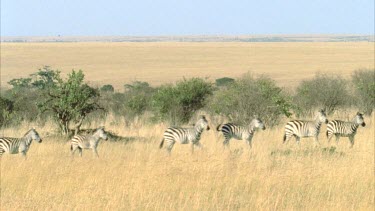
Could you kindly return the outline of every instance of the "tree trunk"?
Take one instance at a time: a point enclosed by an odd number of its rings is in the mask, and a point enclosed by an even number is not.
[[[62,135],[68,135],[69,133],[69,126],[68,128],[69,122],[64,120],[60,120],[60,127]]]
[[[79,133],[80,129],[80,128],[85,117],[83,117],[85,116],[81,117],[79,121],[74,125],[74,135],[77,135]]]

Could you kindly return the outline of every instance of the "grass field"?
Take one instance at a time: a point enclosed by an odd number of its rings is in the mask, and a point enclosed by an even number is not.
[[[64,73],[70,72],[72,68],[84,70],[87,80],[96,85],[113,84],[117,90],[122,90],[124,84],[136,80],[147,81],[153,85],[157,85],[182,79],[182,77],[208,77],[212,80],[222,77],[237,77],[249,71],[258,74],[268,74],[282,86],[293,87],[301,80],[311,78],[316,72],[329,73],[337,73],[345,77],[349,77],[353,70],[360,68],[374,68],[374,42],[298,42],[276,43],[236,43],[232,42],[224,43],[182,43],[174,42],[134,43],[89,43],[1,43],[1,82],[4,87],[9,80],[14,78],[25,77],[45,65],[59,69]]]
[[[141,123],[132,125],[128,127],[111,125],[107,122],[106,128],[124,137],[137,137],[132,143],[101,141],[98,149],[100,158],[95,160],[91,151],[83,151],[83,157],[70,158],[69,146],[63,138],[45,137],[42,144],[33,143],[26,161],[20,156],[3,156],[1,163],[1,210],[23,210],[30,209],[53,210],[111,210],[115,209],[130,210],[251,210],[257,209],[270,210],[280,209],[337,210],[374,210],[374,120],[374,115],[365,119],[368,126],[359,129],[354,147],[350,150],[348,138],[342,138],[337,146],[333,140],[329,145],[324,135],[326,129],[324,124],[320,136],[321,147],[315,146],[313,139],[303,139],[299,148],[293,139],[285,145],[282,144],[282,127],[258,132],[254,137],[253,148],[250,152],[243,141],[231,142],[230,150],[224,151],[222,147],[222,138],[214,129],[204,133],[202,137],[203,150],[196,150],[192,156],[188,146],[176,144],[171,157],[167,156],[165,151],[157,149],[166,125],[147,126]],[[30,125],[25,124],[19,128],[7,129],[2,132],[15,137],[21,131],[26,131]],[[48,124],[39,129],[42,137],[54,129],[54,125]],[[217,123],[211,122],[211,129]]]
[[[162,210],[274,210],[278,209],[309,210],[373,210],[375,206],[374,150],[375,146],[374,129],[375,114],[365,117],[366,128],[359,128],[354,149],[349,149],[349,141],[343,137],[337,146],[334,141],[327,143],[324,124],[320,136],[321,146],[316,146],[312,139],[303,139],[299,148],[293,139],[286,145],[282,144],[283,126],[258,132],[254,137],[253,148],[250,152],[243,141],[232,141],[230,150],[223,151],[222,138],[214,129],[219,122],[217,117],[210,118],[212,129],[202,135],[203,150],[197,150],[192,156],[188,146],[176,144],[169,158],[164,150],[158,150],[163,130],[168,126],[163,124],[151,125],[137,120],[128,126],[109,117],[106,121],[91,124],[91,128],[104,124],[109,130],[132,141],[126,142],[101,142],[98,148],[100,159],[94,158],[91,151],[83,151],[83,157],[71,159],[69,146],[66,139],[48,135],[57,129],[51,122],[43,126],[25,122],[17,128],[2,129],[0,136],[17,137],[32,126],[36,127],[44,140],[41,144],[33,142],[26,161],[20,156],[4,155],[1,160],[1,210]],[[1,86],[13,78],[26,77],[44,65],[49,65],[66,73],[73,69],[83,69],[89,82],[95,85],[112,84],[121,91],[123,84],[136,80],[148,81],[154,86],[192,76],[207,77],[212,80],[223,76],[236,77],[250,71],[256,74],[269,74],[280,86],[295,87],[301,80],[311,78],[316,72],[337,73],[347,78],[358,68],[374,68],[374,43],[361,42],[329,43],[313,42],[305,43],[160,43],[1,43]],[[356,111],[327,118],[350,119]]]

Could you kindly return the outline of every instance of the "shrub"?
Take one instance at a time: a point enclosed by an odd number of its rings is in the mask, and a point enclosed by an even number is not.
[[[291,114],[290,110],[293,108],[290,97],[285,94],[282,89],[277,86],[274,81],[267,77],[263,76],[255,78],[249,74],[247,74],[225,89],[219,90],[215,93],[211,100],[208,109],[214,114],[222,115],[228,117],[230,121],[242,124],[249,124],[254,117],[259,117],[268,125],[272,126],[277,124],[280,120],[282,116],[290,116]]]
[[[105,92],[109,92],[113,93],[114,91],[114,87],[112,85],[108,84],[104,85],[100,88],[100,91]]]
[[[13,103],[13,107],[12,116],[9,120],[9,125],[16,125],[24,121],[34,121],[38,119],[39,115],[37,104],[43,97],[40,93],[35,87],[32,83],[32,78],[20,78],[16,79],[13,79],[7,83],[13,87],[3,92],[6,99],[12,99]]]
[[[155,89],[153,88],[146,82],[135,81],[129,84],[124,85],[125,91],[124,93],[114,92],[116,93],[102,93],[101,97],[101,101],[104,106],[106,110],[110,111],[117,117],[124,117],[126,122],[133,119],[138,116],[143,115],[146,111],[150,109],[151,99]]]
[[[175,85],[165,85],[159,88],[152,98],[152,109],[157,120],[165,120],[169,121],[173,124],[177,124],[184,123],[188,122],[194,113],[198,110],[202,108],[206,105],[206,98],[212,94],[213,90],[212,84],[207,82],[200,78],[193,78],[191,79],[185,79],[176,83]]]
[[[235,81],[235,79],[227,77],[223,77],[223,78],[216,79],[216,86],[220,87],[221,86],[227,86],[231,84]]]
[[[371,115],[372,112],[375,106],[375,70],[356,70],[352,76],[352,82],[354,86],[354,90],[356,102],[357,107],[362,110],[367,114]]]
[[[348,89],[349,87],[347,81],[338,76],[333,76],[318,74],[313,78],[314,79],[302,81],[296,90],[296,94],[294,97],[294,101],[299,108],[298,113],[300,116],[301,114],[305,115],[319,108],[322,108],[326,110],[327,114],[331,114],[340,107],[350,106],[351,100],[351,96]]]
[[[4,126],[10,119],[10,117],[13,111],[13,104],[15,103],[7,99],[0,96],[0,127]]]
[[[150,86],[147,82],[136,81],[129,84],[127,84],[123,87],[125,87],[125,97],[124,108],[126,113],[126,117],[132,119],[137,116],[141,116],[144,112],[150,108],[151,100],[153,94],[155,90],[155,89]]]

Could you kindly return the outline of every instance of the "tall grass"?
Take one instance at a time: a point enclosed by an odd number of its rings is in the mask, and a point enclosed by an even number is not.
[[[134,124],[128,127],[112,125],[107,121],[106,128],[122,136],[139,138],[129,142],[120,142],[102,141],[98,148],[100,158],[96,159],[90,150],[83,151],[83,157],[71,159],[69,145],[64,138],[46,135],[55,128],[51,123],[38,130],[44,138],[43,144],[33,143],[28,153],[28,159],[24,160],[21,156],[4,155],[1,161],[1,210],[20,210],[31,209],[54,210],[80,209],[93,210],[110,210],[114,209],[133,210],[145,209],[158,210],[214,210],[285,209],[374,210],[374,116],[366,118],[367,127],[359,128],[354,148],[350,150],[348,138],[342,138],[337,146],[334,140],[328,145],[325,135],[325,125],[320,135],[321,146],[316,146],[312,138],[302,139],[299,148],[292,138],[286,145],[282,144],[283,127],[281,126],[254,134],[253,150],[249,150],[244,141],[231,141],[229,150],[223,150],[222,143],[223,137],[213,130],[204,133],[202,137],[204,148],[191,155],[188,146],[176,144],[169,158],[165,151],[157,148],[166,125]],[[25,124],[19,128],[5,129],[2,133],[7,136],[21,136],[20,131],[26,131],[30,125]],[[212,122],[211,129],[215,128]]]

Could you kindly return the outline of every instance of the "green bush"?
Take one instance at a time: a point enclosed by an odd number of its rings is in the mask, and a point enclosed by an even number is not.
[[[202,108],[206,105],[206,100],[208,96],[212,95],[213,89],[212,84],[200,78],[193,78],[191,79],[185,79],[176,83],[175,85],[167,85],[161,86],[158,90],[154,95],[152,99],[152,109],[157,120],[165,120],[169,121],[173,124],[177,124],[184,123],[188,122],[193,115],[196,111]]]
[[[7,83],[13,87],[11,89],[5,90],[3,94],[5,98],[13,100],[13,106],[12,115],[8,121],[8,125],[17,125],[24,121],[29,121],[27,122],[36,121],[40,117],[38,108],[37,103],[44,98],[43,97],[40,92],[40,91],[36,89],[32,83],[32,78],[21,78],[17,79],[13,79]]]
[[[100,88],[100,91],[105,92],[109,92],[113,93],[114,91],[114,87],[112,85],[108,84],[104,85]]]
[[[352,82],[354,86],[354,90],[356,102],[356,106],[367,114],[370,115],[375,107],[375,70],[356,70],[352,76]]]
[[[13,111],[14,106],[12,105],[15,103],[7,99],[0,96],[0,127],[4,126],[10,119],[11,115]]]
[[[127,122],[134,119],[135,117],[143,115],[147,110],[150,110],[151,99],[155,89],[146,82],[135,81],[129,84],[124,85],[125,90],[124,93],[114,92],[116,93],[102,93],[101,98],[101,102],[105,109],[111,112],[117,117],[121,117],[125,118],[126,123]]]
[[[279,122],[282,116],[290,116],[291,114],[290,110],[293,108],[290,97],[286,95],[281,88],[276,85],[274,81],[267,77],[263,76],[255,78],[249,74],[247,74],[236,81],[225,89],[218,90],[211,99],[208,108],[212,113],[222,115],[228,117],[230,121],[242,124],[249,124],[254,117],[260,117],[267,125],[274,126]]]
[[[216,86],[220,87],[223,86],[227,86],[231,84],[235,81],[235,79],[227,77],[222,77],[224,78],[220,78],[215,80],[216,84]]]
[[[134,117],[142,115],[145,111],[149,109],[151,105],[151,99],[155,89],[150,86],[147,82],[136,81],[128,85],[127,83],[125,86],[125,101],[124,103],[126,115],[127,118],[133,119]]]
[[[299,107],[298,114],[301,115],[306,115],[314,111],[319,108],[322,108],[326,110],[327,114],[331,114],[332,113],[339,108],[342,108],[350,105],[352,101],[352,98],[349,91],[348,81],[344,80],[339,76],[333,76],[321,74],[317,74],[313,79],[309,80],[302,81],[296,90],[296,94],[294,97],[294,103]]]

